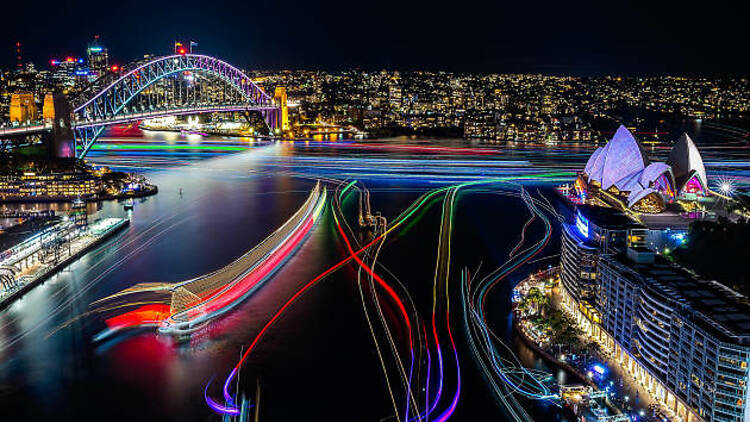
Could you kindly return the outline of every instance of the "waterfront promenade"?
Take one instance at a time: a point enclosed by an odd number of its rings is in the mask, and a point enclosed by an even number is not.
[[[0,268],[3,272],[3,282],[0,289],[0,309],[5,308],[31,289],[79,258],[95,247],[99,245],[111,236],[128,226],[130,220],[122,218],[105,218],[97,221],[85,229],[77,228],[73,223],[67,222],[61,223],[57,226],[33,237],[0,254]],[[60,244],[53,248],[50,247],[53,242]]]
[[[622,370],[605,350],[590,346],[583,333],[573,324],[575,334],[571,337],[562,334],[563,329],[553,321],[562,311],[562,320],[574,321],[560,298],[559,268],[555,267],[546,271],[531,275],[519,283],[514,289],[513,300],[516,305],[514,309],[514,329],[522,340],[549,363],[576,375],[586,385],[608,398],[605,402],[613,413],[608,416],[638,417],[645,421],[664,421],[667,414],[658,408],[658,404],[650,398],[648,392],[628,373]],[[560,389],[570,387],[561,385]]]

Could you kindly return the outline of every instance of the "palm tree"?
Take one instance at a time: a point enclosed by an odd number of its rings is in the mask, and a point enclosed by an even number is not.
[[[540,310],[540,306],[541,306],[549,301],[546,295],[544,295],[537,287],[532,287],[529,291],[527,295],[527,299],[533,304],[533,314],[538,314]]]

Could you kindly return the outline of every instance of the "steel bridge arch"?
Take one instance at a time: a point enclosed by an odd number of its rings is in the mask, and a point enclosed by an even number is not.
[[[144,113],[138,113],[130,117],[122,114],[123,109],[141,92],[158,81],[172,75],[187,71],[205,73],[217,77],[242,95],[246,102],[241,109],[260,111],[271,129],[275,129],[279,108],[270,96],[259,87],[243,72],[225,61],[210,56],[194,54],[184,54],[160,57],[137,66],[102,89],[73,110],[75,121],[75,153],[77,158],[83,158],[102,133],[106,126],[126,120],[139,120],[143,118]],[[157,110],[153,113],[159,115],[185,114],[191,110],[184,107],[176,110]],[[210,107],[195,108],[195,112],[209,112],[217,109]]]

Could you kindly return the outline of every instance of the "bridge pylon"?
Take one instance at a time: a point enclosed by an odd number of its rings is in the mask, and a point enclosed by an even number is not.
[[[45,95],[43,114],[46,123],[51,123],[52,128],[51,132],[45,135],[49,153],[52,157],[61,158],[73,158],[76,156],[75,151],[75,136],[73,132],[72,115],[72,111],[66,95],[59,93]]]
[[[48,138],[52,154],[58,157],[70,157],[83,158],[88,152],[107,126],[137,122],[144,120],[169,116],[182,116],[206,113],[245,112],[258,113],[263,119],[271,135],[283,123],[281,107],[246,74],[230,64],[210,56],[194,54],[177,54],[135,63],[126,67],[129,71],[123,74],[107,74],[80,92],[77,97],[71,99],[73,111],[64,96],[53,95],[45,98],[44,115],[44,124],[35,123],[20,127],[0,128],[0,152],[17,139],[26,139],[52,132],[52,137]]]

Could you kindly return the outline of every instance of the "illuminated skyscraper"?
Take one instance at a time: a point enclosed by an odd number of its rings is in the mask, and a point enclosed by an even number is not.
[[[108,50],[99,44],[99,35],[95,35],[93,43],[89,44],[87,51],[88,64],[90,75],[95,78],[103,75],[109,68],[109,63]]]
[[[68,92],[76,86],[77,79],[81,78],[83,70],[81,68],[84,63],[84,59],[71,57],[67,57],[63,60],[52,60],[51,63],[53,67],[52,80],[53,83],[57,89],[63,92]]]

